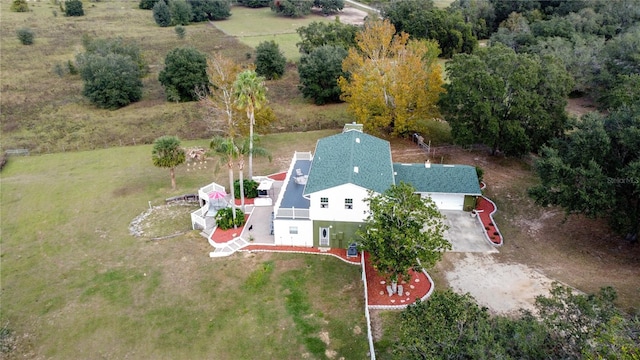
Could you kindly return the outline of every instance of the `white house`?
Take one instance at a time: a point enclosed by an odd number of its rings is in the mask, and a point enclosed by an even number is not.
[[[392,162],[390,145],[388,141],[363,133],[361,124],[348,124],[342,133],[318,140],[314,154],[295,152],[281,191],[274,207],[273,220],[274,239],[276,245],[315,247],[333,247],[346,248],[354,241],[356,232],[363,224],[369,209],[364,201],[370,189],[376,193],[382,193],[391,186],[402,181],[409,183],[423,196],[430,196],[440,209],[455,210],[470,210],[474,208],[476,199],[481,193],[475,167],[463,165],[401,164]]]

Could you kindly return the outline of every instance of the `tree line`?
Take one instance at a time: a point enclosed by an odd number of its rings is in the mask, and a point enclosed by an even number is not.
[[[529,192],[539,203],[563,206],[568,212],[611,218],[613,227],[632,241],[637,241],[640,219],[640,186],[637,171],[640,146],[633,140],[616,140],[621,136],[632,139],[638,128],[640,69],[640,34],[638,0],[553,2],[549,1],[455,1],[448,9],[436,9],[430,0],[410,0],[385,4],[381,12],[383,20],[370,19],[361,27],[339,22],[314,22],[298,29],[301,58],[298,64],[301,94],[318,105],[346,101],[349,113],[371,133],[406,137],[417,132],[428,136],[430,122],[445,120],[450,125],[453,142],[462,145],[485,144],[494,155],[519,156],[533,153],[541,156],[536,169],[543,183]],[[95,105],[106,108],[119,108],[142,98],[142,78],[148,72],[135,44],[116,39],[83,41],[86,51],[78,56],[68,71],[79,71],[84,83],[83,92]],[[159,77],[169,101],[198,101],[197,89],[207,93],[206,56],[194,48],[178,48],[169,52]],[[287,61],[275,41],[266,41],[256,48],[255,71],[267,79],[279,79],[284,73]],[[585,95],[596,97],[605,116],[590,115],[594,120],[571,119],[565,111],[568,96]],[[461,45],[447,49],[446,82],[438,59],[448,45],[441,34],[467,34],[452,43]],[[488,46],[477,48],[476,36],[489,36]],[[256,118],[272,119],[274,114],[266,106]],[[574,139],[579,133],[593,140],[580,143]],[[573,156],[570,151],[594,155],[589,159]],[[587,131],[606,133],[602,136],[588,135]],[[590,152],[585,148],[601,148],[600,152]],[[614,116],[625,120],[609,120]]]

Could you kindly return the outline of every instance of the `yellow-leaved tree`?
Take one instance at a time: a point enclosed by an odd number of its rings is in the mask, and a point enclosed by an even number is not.
[[[437,106],[439,94],[443,92],[442,68],[436,61],[440,51],[437,43],[433,41],[409,39],[409,35],[403,32],[396,34],[395,27],[387,20],[374,20],[366,23],[364,27],[356,36],[357,48],[351,48],[348,55],[343,62],[343,69],[350,76],[338,78],[338,83],[342,92],[342,99],[348,103],[348,109],[363,126],[367,132],[381,134],[404,135],[410,132],[424,132],[426,121],[433,121],[440,116]]]

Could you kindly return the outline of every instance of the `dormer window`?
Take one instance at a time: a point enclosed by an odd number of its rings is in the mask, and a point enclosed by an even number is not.
[[[323,208],[328,208],[329,202],[327,197],[321,197],[320,200],[320,207]]]
[[[346,198],[345,201],[345,209],[353,209],[353,199],[349,198]]]

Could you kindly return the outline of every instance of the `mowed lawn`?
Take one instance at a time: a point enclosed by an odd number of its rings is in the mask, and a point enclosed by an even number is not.
[[[158,241],[129,235],[129,223],[151,206],[162,205],[168,196],[193,192],[213,179],[226,183],[225,171],[214,172],[215,165],[209,160],[207,169],[186,171],[184,164],[176,170],[179,189],[171,192],[168,170],[156,168],[150,162],[151,146],[145,145],[92,151],[13,158],[1,173],[2,283],[0,323],[12,331],[11,343],[17,347],[7,358],[36,358],[59,359],[82,358],[211,359],[323,359],[327,355],[348,359],[364,359],[368,351],[360,269],[330,257],[286,254],[237,254],[229,258],[211,259],[207,255],[212,249],[196,231],[191,231],[187,207],[182,218],[154,218],[149,233],[159,235],[186,232],[180,236]],[[331,131],[265,136],[263,146],[275,147],[273,163],[259,159],[255,166],[257,174],[281,170],[292,149],[309,150],[318,139]]]
[[[302,40],[295,30],[301,27],[306,26],[313,22],[319,21],[326,22],[335,21],[335,16],[323,16],[318,13],[313,13],[302,18],[292,18],[278,15],[268,7],[262,8],[248,8],[239,6],[235,6],[231,8],[232,15],[228,20],[214,22],[215,26],[226,34],[235,37],[244,44],[255,49],[260,43],[273,40],[278,44],[280,49],[289,61],[299,61],[300,55],[296,44]]]

